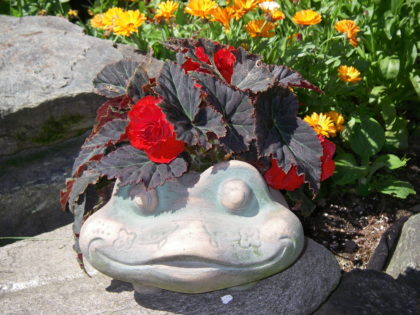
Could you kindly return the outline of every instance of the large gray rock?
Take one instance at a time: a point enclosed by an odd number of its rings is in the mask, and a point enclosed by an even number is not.
[[[79,269],[72,249],[71,226],[66,226],[50,233],[39,235],[36,239],[23,241],[3,247],[0,253],[0,298],[3,314],[30,314],[34,313],[57,314],[64,311],[68,314],[186,314],[308,314],[318,307],[339,282],[340,276],[339,267],[333,255],[320,245],[308,239],[306,250],[297,262],[284,272],[261,281],[252,288],[242,291],[228,289],[201,294],[186,294],[164,291],[154,294],[135,294],[131,285],[113,280],[95,272],[90,279]]]
[[[0,16],[0,106],[0,157],[15,153],[22,149],[56,142],[76,135],[91,126],[97,107],[104,101],[103,97],[93,94],[92,80],[105,65],[126,58],[141,61],[145,59],[143,55],[136,53],[133,47],[121,45],[114,47],[112,42],[84,35],[82,28],[60,17],[51,17],[31,16],[20,18],[8,16]],[[160,68],[162,63],[155,60],[152,65],[152,77]]]
[[[362,315],[379,314],[385,315],[404,314],[418,314],[416,310],[416,292],[411,288],[395,280],[390,276],[384,273],[373,270],[364,270],[356,269],[352,271],[344,274],[338,287],[331,295],[328,299],[313,315],[349,315],[358,314]]]
[[[405,223],[402,229],[396,248],[386,269],[386,273],[397,279],[398,279],[416,288],[420,292],[420,214],[417,214],[410,217]]]
[[[65,178],[71,176],[71,170],[73,162],[77,155],[84,140],[85,135],[58,144],[41,150],[36,149],[17,156],[12,160],[1,163],[0,170],[0,237],[32,236],[55,229],[71,222],[73,218],[70,213],[65,213],[60,209],[59,194],[60,189],[64,187]],[[7,241],[0,239],[0,246]]]

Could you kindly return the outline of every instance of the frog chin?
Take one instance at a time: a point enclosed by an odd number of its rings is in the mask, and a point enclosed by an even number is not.
[[[288,237],[284,237],[279,240],[279,246],[277,252],[257,263],[236,265],[216,259],[211,259],[198,256],[182,255],[163,257],[129,263],[123,261],[124,255],[119,254],[117,259],[114,255],[108,254],[103,240],[97,238],[90,241],[87,259],[96,269],[117,279],[147,286],[187,293],[195,293],[211,291],[244,284],[255,281],[287,268],[302,249],[295,247],[302,242],[297,242]]]

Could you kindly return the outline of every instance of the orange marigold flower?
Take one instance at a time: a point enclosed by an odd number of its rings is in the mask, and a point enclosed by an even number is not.
[[[115,21],[115,25],[113,29],[113,32],[118,35],[126,36],[130,36],[131,33],[135,33],[137,32],[139,27],[146,21],[146,19],[145,15],[138,10],[128,10],[123,13],[120,17],[120,18]]]
[[[234,0],[233,4],[233,8],[235,12],[235,19],[237,20],[241,18],[244,15],[255,8],[260,4],[258,3],[266,2],[268,2],[264,0]]]
[[[268,12],[271,21],[275,21],[282,20],[286,17],[285,16],[283,12],[279,10],[275,10],[277,11],[273,11],[269,13]]]
[[[91,26],[98,29],[105,29],[106,27],[106,26],[103,21],[104,15],[105,14],[96,14],[90,21]]]
[[[217,7],[211,11],[211,21],[215,21],[221,23],[226,31],[229,31],[230,27],[230,22],[232,18],[233,18],[235,13],[233,8],[229,7],[223,8]]]
[[[246,26],[245,25],[246,30],[252,38],[253,37],[271,37],[275,35],[273,31],[276,25],[274,23],[268,22],[264,20],[255,20],[248,22]]]
[[[319,24],[322,20],[322,18],[320,14],[312,10],[304,10],[296,12],[292,19],[292,20],[295,24],[306,25],[312,25]]]
[[[191,15],[199,17],[203,19],[206,19],[207,17],[213,9],[217,8],[218,6],[217,2],[216,2],[212,0],[190,0],[187,5],[185,9],[185,12]]]
[[[304,117],[304,121],[308,123],[314,130],[318,135],[322,135],[327,137],[334,136],[335,136],[337,131],[335,127],[334,123],[331,118],[327,115],[322,113],[319,114],[314,112],[310,116],[308,115]]]
[[[175,1],[167,1],[159,3],[158,7],[156,11],[156,15],[154,17],[155,20],[159,21],[162,19],[168,20],[173,17],[175,16],[174,13],[178,8],[179,7],[179,3]]]
[[[338,70],[338,74],[341,81],[355,83],[361,80],[360,76],[360,72],[355,68],[351,66],[347,66],[343,65],[344,66],[340,66]]]
[[[109,9],[103,14],[102,18],[102,22],[104,26],[103,29],[107,30],[112,31],[115,25],[116,20],[120,19],[120,17],[124,14],[124,10],[118,7],[114,7]]]
[[[360,29],[354,21],[350,20],[339,20],[335,25],[336,30],[345,34],[349,41],[349,43],[353,46],[357,46],[358,44],[357,37],[356,39],[357,34],[360,30]]]
[[[326,113],[331,119],[333,122],[338,133],[345,129],[344,125],[345,121],[343,116],[339,113],[335,111],[330,111]]]

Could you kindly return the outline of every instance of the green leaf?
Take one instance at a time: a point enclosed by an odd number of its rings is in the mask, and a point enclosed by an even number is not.
[[[390,80],[396,79],[398,75],[400,70],[400,61],[398,57],[399,56],[389,56],[379,61],[379,65],[381,72],[385,79]]]
[[[380,102],[381,112],[383,118],[387,129],[395,120],[396,118],[396,106],[394,102],[392,102],[391,98],[386,96],[387,97],[382,98]]]
[[[417,194],[413,187],[409,182],[400,180],[390,176],[378,178],[378,180],[372,189],[374,191],[379,192],[385,194],[391,195],[398,198],[405,199],[408,195],[413,194]]]
[[[419,99],[420,99],[420,76],[416,74],[412,73],[411,72],[409,77],[412,84],[416,92]]]
[[[393,170],[397,169],[406,165],[407,160],[405,159],[401,159],[397,156],[392,154],[385,154],[387,155],[382,155],[375,160],[369,168],[369,172],[368,179],[369,180],[374,173],[381,168],[385,167],[389,170]]]
[[[406,149],[408,146],[408,132],[407,128],[408,120],[402,117],[397,117],[394,121],[385,132],[385,136],[386,144],[387,149]]]
[[[382,147],[385,142],[385,134],[384,130],[380,124],[374,118],[365,116],[360,116],[360,122],[356,123],[352,129],[349,137],[350,145],[353,151],[364,159],[368,159],[369,157],[374,155],[380,151]]]
[[[366,168],[357,165],[356,159],[352,154],[346,153],[339,153],[334,159],[335,164],[336,168],[333,178],[334,182],[338,185],[343,185],[350,184],[354,182],[358,179],[366,175]]]

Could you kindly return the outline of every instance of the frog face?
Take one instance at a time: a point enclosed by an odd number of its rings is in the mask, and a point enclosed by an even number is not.
[[[286,208],[284,200],[280,203],[273,198],[259,172],[251,165],[238,161],[230,161],[217,164],[201,174],[192,173],[186,174],[180,178],[169,181],[153,190],[145,190],[142,184],[122,186],[117,182],[112,197],[106,205],[89,217],[82,227],[80,235],[80,247],[85,258],[98,270],[114,278],[140,285],[188,293],[201,293],[249,283],[269,276],[286,268],[294,262],[302,250],[304,242],[303,229],[297,217]]]

